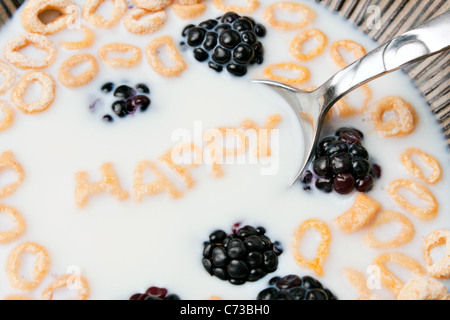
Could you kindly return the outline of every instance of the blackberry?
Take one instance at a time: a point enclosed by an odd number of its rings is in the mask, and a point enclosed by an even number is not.
[[[107,93],[111,92],[114,88],[114,83],[110,82],[107,83],[106,83],[101,87],[101,91],[105,93]]]
[[[315,185],[317,189],[321,190],[327,193],[334,191],[340,194],[348,194],[355,190],[359,192],[368,192],[372,190],[376,179],[380,178],[381,174],[381,168],[377,165],[371,163],[369,153],[362,143],[364,135],[360,130],[348,127],[344,127],[337,130],[333,135],[325,137],[319,141],[315,149],[315,154],[311,164],[312,170],[305,170],[305,173],[301,175],[300,180],[304,185],[304,190],[311,190],[310,185]]]
[[[263,290],[257,296],[257,300],[337,300],[334,294],[328,289],[323,287],[323,285],[317,280],[309,276],[300,277],[296,275],[288,275],[281,278],[279,277],[272,278],[269,282],[270,287]]]
[[[162,288],[153,286],[149,288],[148,288],[146,292],[144,293],[137,293],[131,296],[129,300],[180,300],[179,296],[175,294],[168,294],[168,290],[166,288]]]
[[[234,76],[242,77],[247,73],[249,65],[262,63],[264,55],[264,48],[259,38],[264,37],[266,33],[265,27],[261,24],[257,23],[250,17],[242,17],[236,13],[232,12],[227,12],[222,16],[215,19],[208,19],[198,24],[198,26],[192,25],[188,25],[182,30],[181,35],[187,40],[179,42],[192,48],[194,57],[198,62],[208,62],[208,66],[217,72],[221,72],[225,69]]]
[[[277,269],[278,265],[278,257],[282,252],[278,242],[272,242],[266,235],[266,231],[263,227],[256,228],[249,226],[240,227],[235,226],[232,233],[228,234],[222,230],[217,230],[210,234],[208,241],[204,243],[202,264],[206,270],[210,275],[215,276],[222,280],[226,280],[233,284],[240,285],[248,281],[253,282],[258,280]]]

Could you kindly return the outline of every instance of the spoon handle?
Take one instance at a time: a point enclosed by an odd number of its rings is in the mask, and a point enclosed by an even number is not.
[[[360,59],[339,72],[321,86],[319,89],[325,98],[323,105],[322,103],[321,117],[325,117],[331,106],[351,91],[370,81],[375,79],[383,75],[394,71],[412,62],[418,61],[444,51],[450,49],[450,10],[443,14],[393,39],[387,43],[370,52]]]

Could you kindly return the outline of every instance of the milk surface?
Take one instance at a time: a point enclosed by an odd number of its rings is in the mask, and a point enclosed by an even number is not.
[[[250,67],[248,75],[242,78],[231,77],[226,71],[219,74],[193,59],[191,51],[183,52],[189,68],[177,78],[163,78],[151,69],[144,55],[139,66],[131,69],[112,69],[99,60],[100,73],[92,82],[78,89],[70,89],[58,84],[55,102],[46,112],[29,116],[15,109],[15,123],[10,129],[0,133],[0,152],[11,150],[26,172],[26,179],[14,194],[0,201],[21,211],[27,223],[27,232],[15,242],[0,246],[0,298],[13,294],[24,294],[37,300],[45,287],[57,276],[69,272],[78,272],[89,281],[92,299],[125,299],[152,286],[164,287],[184,299],[207,299],[212,296],[228,299],[254,299],[272,277],[293,274],[315,276],[340,299],[355,299],[359,296],[342,274],[344,268],[354,268],[365,274],[377,254],[398,250],[416,259],[423,265],[423,240],[431,231],[450,228],[449,170],[448,153],[443,136],[425,101],[403,73],[398,72],[369,83],[373,93],[372,102],[389,95],[399,95],[414,105],[419,119],[415,132],[403,138],[384,138],[374,131],[366,115],[349,118],[333,117],[330,128],[324,128],[325,134],[342,126],[353,126],[365,132],[364,143],[373,161],[382,167],[383,175],[369,195],[382,203],[384,209],[396,210],[407,215],[417,231],[411,242],[394,250],[377,250],[367,247],[362,241],[366,229],[346,236],[333,225],[333,220],[353,205],[355,193],[349,195],[325,194],[317,190],[306,192],[299,183],[289,188],[303,156],[301,129],[294,114],[278,94],[260,85],[250,83],[250,79],[263,78],[263,69],[267,64],[295,61],[288,51],[290,42],[300,31],[285,32],[273,29],[261,19],[264,9],[274,1],[260,0],[261,6],[251,16],[266,26],[268,34],[262,40],[266,51],[264,64]],[[278,159],[261,159],[253,164],[248,154],[245,163],[224,165],[224,178],[212,178],[209,172],[210,166],[205,163],[190,171],[196,182],[194,188],[184,190],[184,196],[175,200],[164,194],[146,197],[140,204],[131,199],[120,203],[107,193],[91,197],[86,208],[77,209],[74,198],[75,172],[87,171],[92,182],[100,180],[100,165],[106,162],[113,163],[122,187],[131,193],[133,182],[133,173],[138,162],[145,160],[155,161],[180,140],[180,132],[189,133],[193,140],[205,130],[220,127],[239,127],[241,120],[250,119],[263,127],[268,115],[279,113],[283,120],[277,127],[278,140],[271,146]],[[200,263],[203,243],[215,229],[231,232],[232,225],[239,223],[266,227],[268,236],[274,241],[280,241],[284,250],[277,270],[257,282],[236,286],[209,275]],[[440,183],[428,187],[439,201],[439,213],[433,221],[424,222],[410,215],[392,201],[387,192],[388,183],[399,178],[413,179],[400,163],[400,153],[415,146],[437,158],[444,170]],[[335,40],[350,39],[362,44],[368,51],[376,47],[375,43],[339,17],[312,1],[301,1],[317,12],[317,18],[309,28],[318,28],[328,36],[327,50],[319,57],[305,64],[311,71],[311,78],[304,86],[318,86],[339,70],[329,58],[329,47]],[[22,241],[34,241],[44,246],[51,255],[51,270],[38,288],[29,293],[11,289],[4,269],[9,252]],[[318,277],[310,270],[299,267],[292,254],[292,237],[299,225],[309,218],[321,219],[330,226],[332,241],[324,267],[324,276]],[[109,80],[118,84],[146,82],[150,88],[151,107],[145,112],[106,124],[100,118],[109,111],[111,101],[99,89]],[[93,46],[76,52],[96,53],[102,45],[113,42],[133,43],[144,51],[149,41],[161,35],[171,35],[177,43],[182,40],[181,31],[186,25],[223,15],[209,3],[207,13],[193,21],[180,19],[169,10],[168,24],[148,37],[129,34],[121,24],[109,30],[94,29],[97,37]],[[19,10],[15,18],[0,30],[0,47],[23,31]],[[311,231],[300,246],[308,257],[313,257],[319,236]],[[64,40],[82,38],[79,30],[67,30],[48,37],[57,44]],[[56,62],[45,71],[55,77],[62,62],[74,53],[60,48]],[[407,270],[393,268],[404,282],[412,276]],[[387,299],[394,297],[382,287],[373,291]],[[98,97],[104,101],[93,112],[88,106]],[[387,230],[379,236],[389,238],[392,230]],[[74,297],[74,292],[68,291],[61,298]],[[26,72],[16,69],[17,80]],[[9,92],[0,98],[9,102]],[[180,188],[184,188],[182,181],[174,179]],[[361,101],[355,93],[351,101]]]

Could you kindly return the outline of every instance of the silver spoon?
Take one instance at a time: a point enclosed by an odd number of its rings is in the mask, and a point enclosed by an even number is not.
[[[450,49],[450,11],[449,11],[399,36],[370,52],[336,74],[314,91],[306,92],[278,82],[266,80],[253,80],[253,82],[264,84],[278,92],[296,113],[303,131],[305,156],[302,161],[297,175],[291,185],[297,181],[313,156],[325,117],[332,106],[343,97],[350,92],[364,84],[384,75],[397,70],[410,63],[418,61]]]

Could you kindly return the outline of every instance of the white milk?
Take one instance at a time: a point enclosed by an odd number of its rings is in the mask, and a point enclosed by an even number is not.
[[[99,60],[100,74],[88,85],[77,90],[58,86],[55,102],[45,113],[27,116],[16,110],[16,119],[12,128],[0,134],[0,152],[12,150],[26,172],[26,179],[16,192],[0,201],[16,208],[24,215],[28,227],[26,233],[14,243],[0,245],[0,298],[21,292],[10,287],[4,268],[8,253],[21,241],[34,241],[46,247],[51,255],[51,270],[39,287],[26,295],[38,299],[42,291],[56,276],[69,272],[79,271],[89,281],[92,299],[125,299],[152,286],[164,287],[184,299],[207,299],[212,296],[228,299],[255,299],[271,277],[292,274],[315,276],[340,299],[355,299],[359,295],[342,275],[343,268],[350,267],[365,273],[376,255],[388,251],[400,251],[414,257],[423,264],[422,240],[432,231],[450,227],[449,171],[447,150],[441,133],[425,102],[403,73],[398,72],[371,83],[373,101],[387,95],[400,95],[413,104],[419,116],[419,123],[413,134],[403,138],[381,138],[372,128],[365,117],[334,120],[333,127],[354,126],[365,132],[364,144],[373,158],[384,170],[370,195],[382,203],[384,208],[404,212],[389,197],[386,190],[388,183],[397,178],[412,178],[400,163],[399,154],[410,147],[418,147],[436,157],[444,168],[442,182],[429,187],[440,203],[439,215],[434,220],[427,222],[420,221],[406,213],[416,228],[415,238],[409,243],[395,250],[373,250],[362,244],[364,230],[347,236],[333,226],[333,220],[352,205],[355,194],[343,196],[315,191],[305,192],[300,184],[288,189],[302,155],[301,131],[293,113],[279,96],[265,88],[248,82],[253,78],[260,78],[265,65],[277,62],[294,61],[288,50],[290,41],[298,32],[276,31],[264,23],[269,31],[263,42],[266,51],[264,66],[250,67],[248,75],[240,80],[225,73],[218,74],[194,60],[190,51],[184,53],[189,67],[180,77],[166,79],[153,72],[144,56],[139,68],[114,70]],[[123,188],[131,192],[133,172],[137,163],[143,160],[154,161],[178,142],[172,140],[172,134],[183,128],[194,135],[200,123],[203,130],[225,126],[237,127],[242,120],[250,119],[263,126],[268,115],[280,113],[283,119],[279,126],[279,163],[274,175],[262,175],[263,164],[224,165],[225,176],[217,180],[209,175],[210,166],[203,164],[191,171],[197,183],[182,198],[174,200],[165,195],[147,196],[141,204],[130,200],[119,202],[108,194],[91,197],[85,209],[76,209],[74,197],[74,174],[79,171],[88,171],[91,181],[98,181],[100,174],[99,167],[106,162],[113,163]],[[235,222],[266,227],[269,238],[282,242],[284,252],[280,257],[277,271],[256,282],[237,286],[210,276],[202,267],[201,258],[203,244],[213,230],[222,229],[229,232]],[[101,119],[110,106],[111,100],[93,113],[87,108],[95,98],[104,96],[99,89],[106,81],[135,83],[144,82],[150,86],[152,103],[149,111],[105,124]],[[292,237],[297,227],[305,220],[312,217],[324,220],[330,227],[332,234],[330,253],[324,265],[325,275],[319,278],[311,271],[298,266],[291,253]],[[343,39],[352,39],[364,45],[369,50],[375,47],[374,43],[344,21],[312,1],[303,1],[318,13],[312,26],[324,31],[329,38],[327,50],[322,56],[305,64],[312,72],[311,80],[304,86],[319,85],[338,71],[328,54],[331,43]],[[96,30],[97,40],[92,47],[81,51],[95,54],[99,47],[109,42],[123,42],[138,45],[142,50],[152,38],[163,35],[172,35],[177,42],[181,41],[181,29],[192,21],[183,21],[170,12],[168,24],[152,35],[143,37],[130,34],[121,25],[111,30]],[[1,29],[0,46],[22,32],[19,10],[16,18]],[[60,49],[55,63],[46,71],[56,77],[58,67],[72,52]],[[65,31],[49,37],[57,44],[63,39],[81,37],[76,31]],[[261,0],[261,6],[252,16],[261,23],[263,10],[271,1]],[[222,14],[209,5],[208,11],[196,23]],[[317,243],[312,235],[302,247],[311,254]],[[393,298],[385,289],[373,290],[386,298]],[[18,79],[25,71],[16,70]],[[9,93],[0,98],[9,101]]]

